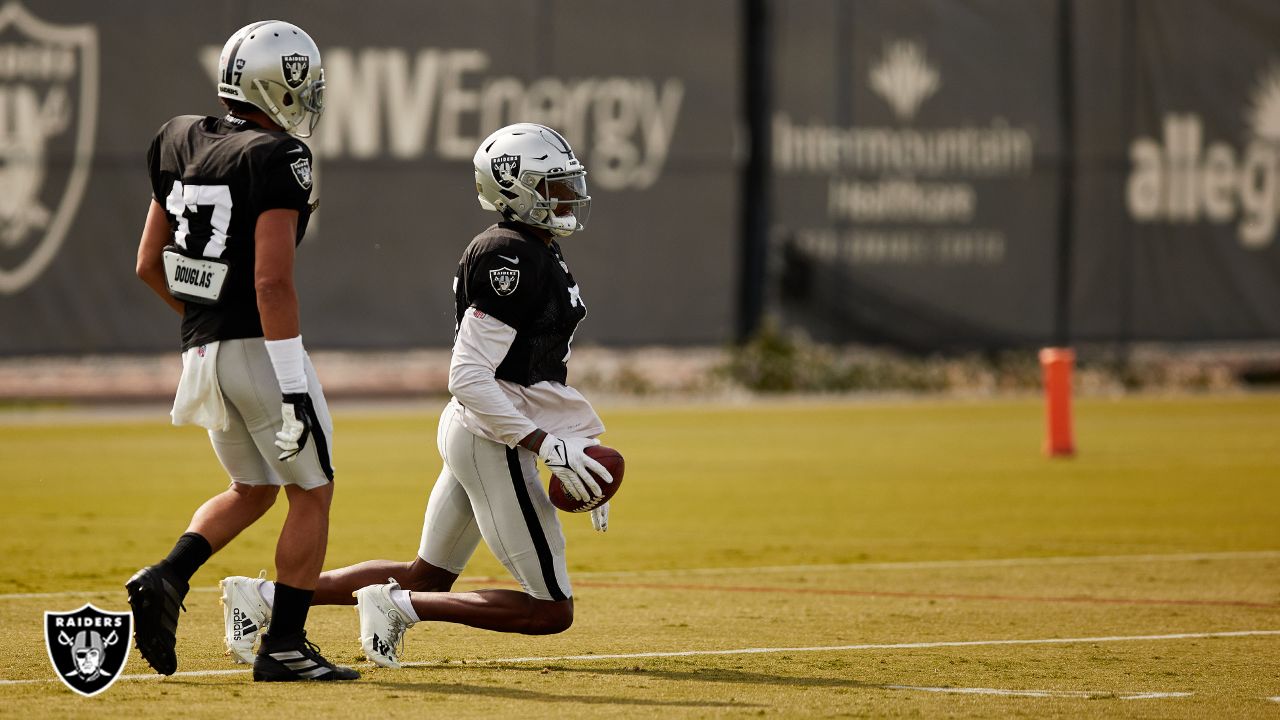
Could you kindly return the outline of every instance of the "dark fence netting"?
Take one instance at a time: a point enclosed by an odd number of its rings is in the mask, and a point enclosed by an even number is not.
[[[789,324],[804,327],[821,340],[883,342],[920,350],[1025,346],[1067,339],[1081,341],[1260,339],[1280,337],[1280,247],[1276,242],[1280,192],[1280,4],[1264,0],[1213,2],[1158,0],[838,2],[779,3],[773,142],[772,308]]]
[[[498,216],[479,209],[470,162],[480,140],[495,128],[515,121],[540,121],[562,130],[586,165],[594,204],[589,230],[562,243],[591,312],[578,340],[610,344],[703,344],[727,341],[732,334],[736,214],[734,129],[740,87],[735,2],[714,1],[431,3],[385,0],[371,14],[364,4],[325,2],[113,3],[78,0],[45,3],[22,0],[0,9],[0,304],[0,354],[127,352],[177,349],[177,318],[134,277],[136,249],[149,199],[144,153],[157,128],[173,115],[220,113],[212,77],[223,41],[250,20],[274,17],[299,23],[321,47],[327,81],[326,110],[315,138],[317,215],[297,257],[303,333],[310,347],[387,348],[450,345],[453,327],[451,279],[465,243]],[[697,48],[696,62],[682,48]]]
[[[136,245],[149,197],[143,154],[156,129],[174,114],[219,113],[211,77],[222,41],[249,20],[275,16],[301,24],[318,40],[328,80],[325,116],[312,143],[321,208],[298,256],[304,337],[316,348],[385,349],[448,346],[453,328],[450,282],[464,243],[494,218],[475,203],[469,162],[481,137],[509,121],[538,120],[563,130],[587,165],[594,204],[589,231],[563,243],[591,312],[579,340],[612,346],[722,344],[751,322],[763,292],[766,313],[823,341],[883,343],[920,351],[1029,346],[1044,343],[1264,339],[1280,337],[1280,7],[1272,0],[732,0],[570,3],[559,0],[441,5],[407,0],[379,1],[375,12],[339,1],[187,3],[17,0],[0,7],[0,355],[148,352],[177,349],[177,320],[133,275]],[[745,242],[748,230],[767,225],[769,242]],[[744,38],[768,38],[763,59]],[[772,152],[748,155],[766,132]],[[756,260],[768,253],[763,287]]]

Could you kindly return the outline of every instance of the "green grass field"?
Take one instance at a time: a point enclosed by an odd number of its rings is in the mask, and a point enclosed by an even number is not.
[[[283,712],[300,717],[708,717],[712,716],[1025,717],[1278,717],[1280,706],[1280,395],[1218,398],[1091,400],[1077,404],[1077,459],[1049,461],[1040,454],[1042,410],[1038,401],[928,401],[621,408],[603,413],[610,429],[604,440],[627,455],[627,474],[606,535],[595,535],[586,516],[565,516],[578,622],[562,636],[523,638],[424,622],[409,632],[405,670],[375,669],[360,658],[353,609],[315,608],[309,633],[334,659],[359,664],[366,677],[343,686],[256,686],[222,655],[217,579],[269,567],[281,506],[215,558],[196,577],[179,632],[179,674],[160,681],[134,652],[121,681],[94,699],[79,698],[55,680],[43,644],[43,610],[73,610],[88,600],[113,611],[127,608],[121,584],[136,568],[161,558],[198,504],[225,482],[202,430],[167,427],[163,408],[145,421],[0,419],[0,467],[5,488],[0,513],[0,610],[6,641],[0,651],[0,716],[217,717]],[[439,466],[434,444],[435,409],[347,410],[338,404],[335,461],[339,475],[327,567],[375,557],[409,559],[416,549],[424,503]],[[512,586],[499,564],[482,548],[458,587]]]

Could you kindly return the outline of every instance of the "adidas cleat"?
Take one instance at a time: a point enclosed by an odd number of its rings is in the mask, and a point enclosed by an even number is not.
[[[220,600],[224,618],[224,639],[228,653],[236,663],[250,664],[255,660],[254,645],[260,635],[267,631],[271,616],[271,609],[263,598],[259,588],[266,582],[264,570],[257,579],[243,576],[231,576],[220,581],[221,596]]]
[[[367,586],[353,593],[357,600],[357,610],[360,620],[360,636],[361,646],[367,658],[379,666],[391,668],[401,668],[400,660],[406,631],[414,622],[391,600],[391,592],[401,588],[393,578],[388,584]]]
[[[134,621],[134,636],[135,644],[142,656],[152,668],[162,675],[172,675],[176,670],[176,631],[180,609],[185,610],[182,601],[189,589],[188,584],[170,573],[163,565],[153,565],[138,571],[125,585]]]
[[[360,678],[360,673],[352,668],[335,665],[323,657],[316,645],[307,640],[304,632],[297,636],[274,642],[269,633],[263,635],[260,649],[253,662],[253,680],[259,682],[326,681],[353,680]]]

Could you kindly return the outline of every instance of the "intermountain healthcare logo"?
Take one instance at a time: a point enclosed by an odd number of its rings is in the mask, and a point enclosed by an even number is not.
[[[957,116],[955,108],[927,102],[942,91],[945,63],[932,61],[923,41],[887,37],[878,56],[868,58],[864,87],[887,106],[888,114],[874,103],[861,104],[856,125],[840,126],[815,122],[797,122],[785,109],[773,114],[774,165],[779,175],[820,178],[826,180],[826,218],[805,220],[794,231],[799,247],[815,260],[853,265],[887,264],[992,265],[1003,262],[1006,243],[1005,227],[981,224],[979,205],[992,182],[1006,182],[1030,175],[1035,156],[1035,127],[1010,123],[995,107],[985,120],[974,122],[967,118],[984,112],[980,105],[967,105],[959,119],[943,125],[938,119]],[[948,78],[953,95],[965,93],[965,76]]]
[[[91,604],[86,604],[77,610],[69,612],[45,612],[44,626],[47,651],[56,674],[71,690],[86,696],[93,696],[106,690],[118,679],[129,655],[132,635],[132,615],[128,612],[112,612],[100,610]]]
[[[1261,250],[1274,244],[1280,217],[1280,63],[1275,63],[1261,74],[1244,117],[1250,132],[1243,151],[1222,140],[1205,143],[1203,116],[1190,112],[1167,112],[1163,117],[1163,142],[1153,137],[1139,137],[1130,144],[1131,171],[1126,188],[1126,203],[1132,219],[1148,223],[1194,224],[1203,220],[1222,225],[1240,219],[1236,234],[1242,247]]]
[[[0,294],[14,294],[31,284],[50,263],[64,239],[84,193],[89,174],[95,132],[98,88],[98,53],[96,29],[91,25],[59,26],[37,19],[15,1],[0,7]]]

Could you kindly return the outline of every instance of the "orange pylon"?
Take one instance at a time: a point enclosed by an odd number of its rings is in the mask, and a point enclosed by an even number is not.
[[[1044,453],[1051,457],[1069,457],[1075,454],[1072,427],[1071,397],[1072,393],[1072,376],[1075,358],[1074,350],[1068,348],[1044,348],[1038,353],[1042,368],[1046,403],[1046,433],[1044,445]]]

